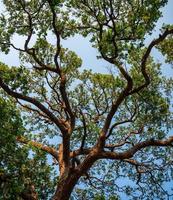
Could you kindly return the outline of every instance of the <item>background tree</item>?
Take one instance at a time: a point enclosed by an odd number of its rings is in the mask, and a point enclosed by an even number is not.
[[[21,199],[48,199],[52,193],[53,188],[54,184],[52,176],[54,175],[53,170],[49,165],[46,164],[47,160],[44,152],[40,151],[37,149],[33,149],[31,145],[26,146],[22,146],[16,143],[16,137],[23,137],[25,131],[19,111],[16,108],[14,103],[11,99],[7,99],[3,94],[1,94],[0,101],[0,111],[1,109],[0,118],[0,147],[1,145],[0,154],[0,199],[8,199],[12,200]],[[32,148],[32,154],[29,150]]]
[[[57,165],[59,171],[55,193],[51,199],[56,200],[66,200],[70,198],[83,199],[101,198],[116,199],[119,193],[125,193],[133,199],[149,199],[153,198],[162,199],[171,195],[164,188],[164,183],[172,180],[172,154],[173,138],[170,133],[172,126],[171,97],[172,89],[172,79],[163,76],[161,68],[163,64],[155,61],[151,54],[152,49],[157,47],[166,58],[167,62],[172,63],[172,42],[173,28],[170,24],[163,27],[158,38],[145,45],[145,38],[152,34],[156,22],[161,16],[160,8],[166,4],[167,0],[155,0],[151,1],[141,0],[91,0],[66,0],[45,0],[15,1],[7,0],[3,1],[6,11],[1,16],[0,21],[1,51],[8,54],[12,47],[19,52],[21,65],[16,67],[9,67],[2,63],[0,65],[0,87],[9,96],[13,97],[16,102],[23,110],[23,115],[27,123],[26,128],[30,134],[21,135],[16,138],[18,142],[37,148],[51,155]],[[90,70],[81,68],[82,60],[72,51],[63,47],[61,41],[75,35],[80,34],[85,37],[89,36],[92,44],[98,51],[98,58],[104,59],[111,66],[107,73],[95,73]],[[23,41],[23,47],[19,47],[17,41],[13,41],[13,36],[17,34]],[[126,184],[119,183],[125,178]],[[42,189],[39,184],[34,187]],[[102,195],[97,196],[98,192]],[[39,173],[36,177],[40,177]]]

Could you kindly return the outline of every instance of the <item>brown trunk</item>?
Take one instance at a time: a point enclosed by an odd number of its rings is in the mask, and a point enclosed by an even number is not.
[[[38,198],[38,196],[35,190],[35,186],[33,185],[29,185],[26,191],[22,192],[20,196],[21,196],[23,200],[37,200]]]
[[[87,173],[87,172],[93,164],[97,159],[98,158],[97,156],[98,152],[97,148],[92,151],[84,160],[82,163],[76,163],[77,165],[76,167],[72,165],[70,166],[67,165],[69,164],[68,162],[65,166],[65,163],[63,159],[62,149],[63,149],[61,145],[59,148],[59,157],[60,175],[60,180],[58,183],[58,185],[55,193],[52,199],[53,200],[69,200],[72,192],[80,177]]]
[[[69,200],[70,197],[73,189],[74,187],[77,183],[80,177],[80,175],[75,173],[70,173],[68,177],[64,178],[63,179],[59,181],[57,189],[52,199],[53,200]]]

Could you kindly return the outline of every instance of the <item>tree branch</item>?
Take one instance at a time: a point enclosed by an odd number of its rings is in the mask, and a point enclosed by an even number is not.
[[[129,139],[131,135],[135,135],[140,134],[143,132],[144,126],[140,127],[137,131],[132,131],[128,134],[125,136],[124,140],[123,140],[116,144],[109,144],[105,145],[105,148],[110,148],[108,149],[114,150],[114,148],[123,146],[125,144],[133,144],[130,142],[126,140]]]
[[[151,42],[142,58],[141,65],[141,71],[145,79],[145,83],[137,88],[132,90],[133,85],[133,81],[132,79],[120,64],[114,60],[111,59],[107,60],[107,61],[117,65],[117,66],[124,77],[127,81],[127,85],[125,89],[121,92],[119,96],[115,102],[112,106],[110,112],[109,112],[105,121],[105,124],[101,132],[97,145],[99,148],[103,148],[105,141],[107,132],[111,123],[112,119],[118,108],[125,98],[128,96],[138,92],[150,84],[150,79],[146,71],[146,66],[147,60],[150,54],[153,47],[157,45],[165,39],[168,35],[173,34],[173,29],[168,30],[167,28],[165,31],[165,32],[156,39]]]
[[[135,154],[135,153],[144,148],[153,146],[158,147],[166,147],[168,146],[173,147],[173,136],[172,136],[167,139],[163,140],[156,140],[152,139],[141,142],[138,143],[134,145],[134,146],[127,150],[123,152],[107,152],[103,151],[98,153],[98,157],[101,159],[118,159],[122,160],[123,159],[127,159],[132,158]]]
[[[127,85],[126,86],[120,94],[116,101],[113,104],[110,110],[110,112],[109,112],[105,121],[105,123],[101,131],[101,134],[98,141],[98,144],[97,144],[100,149],[100,147],[102,148],[104,147],[105,139],[106,139],[106,135],[110,126],[112,119],[114,115],[118,109],[120,105],[128,95],[129,91],[131,90],[133,86],[133,82],[132,79],[124,69],[125,68],[121,67],[118,63],[116,64],[120,67],[118,67],[123,75],[127,82]]]
[[[13,97],[17,99],[19,99],[23,100],[32,104],[38,108],[50,118],[58,127],[62,132],[66,130],[62,122],[62,121],[55,117],[53,113],[48,110],[45,106],[35,99],[28,96],[26,96],[20,93],[16,92],[12,90],[3,82],[1,78],[0,79],[0,84],[1,88],[3,88],[7,93],[8,94]]]
[[[88,155],[92,150],[92,148],[83,148],[81,151],[81,148],[78,149],[71,152],[70,153],[70,158],[71,158],[81,155]]]
[[[145,83],[142,85],[134,89],[130,92],[128,93],[131,95],[140,91],[144,88],[148,86],[150,83],[150,79],[146,71],[146,67],[147,59],[148,59],[153,48],[164,40],[168,35],[173,34],[173,29],[167,30],[169,29],[166,29],[163,34],[159,35],[159,37],[158,38],[153,40],[149,45],[145,53],[142,58],[141,67],[141,71],[145,79]]]
[[[81,148],[80,146],[81,152],[83,150],[85,143],[87,135],[87,133],[86,122],[85,117],[81,109],[80,112],[80,113],[82,117],[82,121],[84,132],[81,143]]]
[[[57,150],[56,150],[52,147],[47,146],[35,141],[32,141],[20,136],[19,136],[15,139],[17,139],[17,141],[23,144],[28,144],[32,146],[42,150],[42,151],[46,151],[44,152],[51,154],[58,162],[58,154]]]

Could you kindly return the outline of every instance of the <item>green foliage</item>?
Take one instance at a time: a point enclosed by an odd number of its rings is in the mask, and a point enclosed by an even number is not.
[[[162,54],[163,55],[164,55],[166,59],[165,61],[168,63],[172,64],[173,62],[172,48],[171,48],[173,44],[173,39],[172,35],[168,37],[162,42],[162,43],[157,46],[157,48]],[[164,25],[163,30],[167,30],[173,27],[173,25]]]
[[[99,136],[105,126],[105,121],[110,118],[110,125],[108,129],[110,136],[106,138],[105,146],[102,152],[117,153],[125,152],[140,142],[168,138],[173,127],[172,102],[172,94],[173,82],[172,78],[165,77],[162,72],[162,66],[166,63],[160,63],[152,57],[145,43],[145,38],[152,34],[158,19],[162,16],[161,9],[167,2],[167,0],[88,0],[55,0],[51,1],[45,0],[16,1],[3,0],[6,11],[0,15],[0,50],[7,55],[12,48],[19,51],[20,66],[8,66],[0,62],[0,83],[8,86],[6,90],[8,94],[1,90],[0,107],[0,162],[0,199],[12,199],[20,198],[22,192],[28,192],[30,186],[34,185],[39,199],[49,199],[59,178],[46,154],[42,152],[40,146],[36,147],[30,142],[26,145],[22,145],[16,142],[17,136],[22,136],[49,146],[57,150],[63,140],[70,138],[68,142],[70,151],[78,149],[83,153],[77,157],[82,163],[87,156],[82,150],[89,149],[97,146]],[[71,199],[118,200],[121,193],[133,199],[163,199],[167,197],[166,193],[161,185],[172,180],[172,148],[149,147],[134,153],[133,159],[143,164],[138,166],[130,164],[129,160],[101,160],[97,160],[87,173],[92,177],[90,181],[82,175],[72,194]],[[61,41],[78,35],[89,38],[92,45],[97,51],[98,57],[107,61],[107,73],[100,73],[98,67],[96,72],[83,66],[81,58],[72,50],[64,48]],[[168,62],[172,64],[173,58],[172,50],[173,42],[172,34],[156,46]],[[70,136],[64,137],[58,123],[72,132]],[[23,42],[23,46],[19,48],[14,40],[17,34]],[[170,25],[162,27],[162,32],[172,29]],[[137,92],[129,93],[145,84],[145,87]],[[19,104],[13,101],[9,95],[15,97]],[[9,90],[19,94],[16,98]],[[119,184],[121,180],[125,180],[125,185]],[[113,113],[112,105],[116,105]],[[146,84],[148,78],[151,84]],[[70,173],[76,171],[70,168]],[[110,146],[115,144],[115,148]]]
[[[28,86],[31,81],[29,73],[29,70],[22,66],[18,67],[13,67],[9,68],[9,67],[2,63],[0,63],[0,74],[4,81],[14,90],[19,89],[23,94],[27,94],[28,91],[29,93],[29,88]]]
[[[172,45],[173,47],[173,37],[170,37],[166,39],[162,44],[158,46],[158,48],[166,58],[166,62],[172,64],[173,62]]]
[[[94,197],[94,200],[107,200],[105,199],[112,200],[118,200],[120,199],[116,196],[112,196],[108,198],[104,195],[98,195]]]
[[[91,28],[82,30],[81,32],[84,36],[93,35],[91,40],[94,46],[99,48],[105,56],[109,57],[113,57],[117,54],[122,55],[129,50],[128,45],[133,45],[137,46],[141,45],[146,34],[151,33],[155,25],[155,23],[161,15],[159,8],[163,6],[167,3],[167,0],[153,1],[152,2],[146,1],[127,1],[129,0],[121,1],[96,1],[98,0],[90,1],[84,1],[80,2],[75,0],[71,0],[68,7],[75,7],[75,13],[78,18],[79,25],[83,26],[87,26]]]
[[[0,128],[1,126],[0,133],[0,147],[1,145],[0,152],[0,199],[7,199],[12,200],[21,199],[21,194],[28,191],[30,185],[33,184],[38,192],[38,195],[41,199],[46,198],[53,192],[52,190],[54,187],[54,182],[50,176],[53,174],[52,169],[47,163],[47,159],[45,155],[41,152],[34,153],[30,156],[31,152],[28,147],[23,147],[16,142],[16,137],[23,135],[25,131],[21,117],[19,111],[16,107],[14,103],[11,99],[4,98],[3,96],[0,96]]]

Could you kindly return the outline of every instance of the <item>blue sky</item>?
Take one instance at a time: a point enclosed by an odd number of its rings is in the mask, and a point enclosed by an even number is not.
[[[110,66],[108,63],[101,60],[97,60],[96,57],[98,53],[96,49],[92,48],[90,42],[89,44],[88,38],[84,38],[80,36],[76,36],[76,37],[68,39],[70,40],[64,41],[63,40],[63,45],[68,48],[75,51],[83,60],[83,66],[88,67],[86,68],[91,68],[95,71],[100,72],[105,72],[107,71],[107,67]],[[153,37],[157,37],[159,33],[159,29],[160,29],[163,23],[169,24],[173,24],[173,0],[169,0],[168,3],[165,8],[161,9],[163,10],[163,17],[159,20],[157,24],[156,29],[153,33],[152,38],[148,39],[148,41],[152,41]],[[2,54],[4,53],[0,53],[0,61],[6,63],[6,64],[16,66],[14,65],[19,65],[18,53],[13,50],[7,55]],[[171,70],[171,67],[167,65],[164,69],[164,73],[167,75],[172,75],[173,77],[173,70]],[[153,55],[154,55],[156,59],[160,60],[161,59],[160,55],[157,51],[153,51]],[[22,39],[17,37],[15,37],[15,43],[19,45],[20,47],[22,40]],[[0,10],[2,10],[2,6],[0,3]]]
[[[93,48],[92,47],[90,43],[88,38],[82,38],[84,37],[78,35],[63,42],[64,47],[66,47],[72,50],[73,50],[82,58],[83,62],[83,66],[87,68],[91,68],[95,71],[102,72],[102,73],[107,71],[107,67],[111,65],[106,62],[102,60],[97,60],[96,57],[98,54],[97,50]],[[159,19],[158,23],[157,24],[156,29],[153,33],[153,37],[157,37],[159,33],[159,29],[160,29],[163,23],[169,24],[167,23],[173,24],[173,0],[169,0],[167,5],[162,9],[163,11],[163,17]],[[2,54],[4,53],[0,53],[0,61],[5,63],[9,65],[19,65],[19,61],[17,52],[13,50],[7,55]],[[19,46],[21,45],[23,40],[19,37],[15,37],[14,39],[16,44]],[[1,0],[0,3],[0,11],[2,11],[3,10]],[[158,58],[159,60],[159,54],[155,53],[156,59]],[[151,38],[147,40],[149,41],[153,38]],[[170,68],[168,68],[169,72]]]
[[[108,64],[102,60],[96,60],[96,55],[99,53],[95,50],[97,49],[92,48],[90,43],[89,43],[87,38],[83,38],[80,36],[77,37],[69,39],[71,40],[64,41],[65,48],[66,47],[67,47],[73,50],[83,59],[83,63],[85,67],[88,67],[93,69],[96,71],[102,72],[107,71],[106,67],[108,67]],[[173,24],[173,0],[169,0],[167,5],[163,8],[162,9],[163,13],[163,17],[158,20],[160,21],[158,21],[154,32],[153,33],[152,38],[151,35],[149,40],[150,42],[153,38],[158,36],[160,31],[159,30],[162,26],[163,23],[168,24]],[[159,56],[158,54],[155,56]]]

